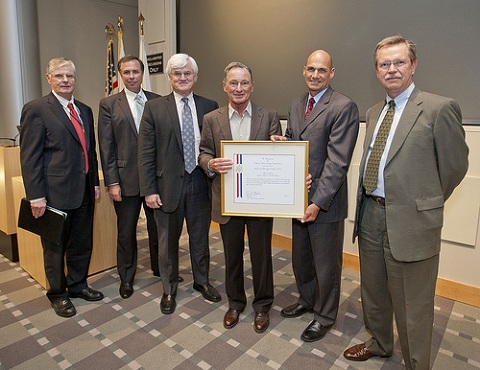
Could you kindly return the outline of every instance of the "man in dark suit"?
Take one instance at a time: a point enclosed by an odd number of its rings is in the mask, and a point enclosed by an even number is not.
[[[164,291],[160,304],[161,311],[165,314],[172,314],[176,307],[176,298],[178,283],[178,248],[184,220],[189,234],[189,244],[194,283],[193,288],[201,293],[205,299],[214,302],[222,300],[220,294],[209,282],[209,272],[210,256],[209,252],[210,204],[208,186],[205,174],[197,165],[200,137],[204,115],[218,107],[216,102],[194,94],[193,87],[198,75],[198,66],[193,58],[185,54],[174,54],[167,63],[166,70],[173,92],[165,97],[154,99],[146,103],[139,134],[139,155],[140,191],[148,206],[155,210],[155,218],[159,235],[159,264]]]
[[[199,164],[212,180],[212,219],[219,223],[224,246],[226,270],[226,290],[229,301],[229,308],[224,317],[224,328],[232,328],[238,323],[240,314],[244,310],[247,301],[244,286],[244,266],[243,261],[245,225],[248,232],[254,291],[253,307],[255,311],[254,330],[259,333],[264,332],[269,326],[269,311],[274,300],[271,246],[273,218],[245,217],[224,217],[221,213],[221,176],[232,169],[232,158],[221,158],[221,140],[268,140],[271,135],[279,135],[281,131],[280,123],[276,112],[268,108],[260,107],[250,101],[250,96],[254,89],[254,83],[250,68],[242,63],[232,62],[225,69],[223,88],[229,98],[229,104],[205,116],[200,147]]]
[[[129,55],[120,59],[118,63],[118,70],[122,79],[125,89],[119,93],[101,100],[99,107],[98,132],[100,154],[105,184],[108,188],[109,196],[114,200],[114,206],[117,217],[117,269],[121,281],[119,291],[121,297],[125,299],[130,297],[133,293],[133,284],[137,263],[137,244],[136,231],[139,214],[143,203],[146,217],[150,251],[151,267],[154,275],[159,276],[158,259],[158,239],[153,210],[147,206],[140,194],[137,151],[138,131],[145,101],[158,97],[158,94],[141,89],[144,71],[144,64],[139,58]]]
[[[42,238],[45,271],[49,286],[47,294],[53,308],[59,316],[68,317],[75,315],[77,311],[69,298],[82,298],[88,301],[97,301],[103,299],[103,294],[87,286],[87,275],[92,250],[94,205],[100,194],[98,172],[98,166],[95,148],[94,123],[92,109],[72,97],[76,82],[76,70],[73,62],[64,58],[53,58],[48,64],[46,77],[53,90],[50,94],[27,103],[22,110],[20,139],[21,143],[20,155],[23,179],[27,198],[30,202],[33,216],[37,218],[44,215],[47,204],[67,213],[65,232],[62,241],[58,245]],[[64,272],[64,259],[66,258],[67,276]]]
[[[312,184],[309,194],[309,204],[302,219],[292,221],[292,264],[300,297],[297,302],[281,311],[283,317],[296,317],[313,310],[314,318],[301,335],[302,340],[310,342],[322,339],[335,322],[339,306],[344,232],[344,221],[347,216],[348,198],[346,177],[359,129],[359,116],[356,104],[347,97],[333,90],[329,84],[335,73],[330,54],[318,49],[308,57],[303,73],[309,92],[298,97],[291,102],[285,137],[274,137],[273,140],[294,140],[309,141],[309,171],[312,176]]]
[[[360,263],[362,307],[366,329],[373,336],[367,342],[355,345],[344,352],[344,356],[351,360],[362,361],[374,356],[392,356],[394,346],[393,319],[394,314],[406,369],[429,369],[434,310],[434,300],[439,261],[444,204],[465,175],[468,167],[468,149],[465,140],[460,107],[454,100],[424,92],[416,88],[413,79],[417,64],[415,44],[401,36],[386,37],[378,43],[375,50],[375,66],[377,78],[386,91],[386,100],[379,103],[367,111],[366,119],[367,129],[364,144],[364,152],[360,165],[354,238],[358,235]]]

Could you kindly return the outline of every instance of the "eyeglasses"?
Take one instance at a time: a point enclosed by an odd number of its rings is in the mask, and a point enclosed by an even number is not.
[[[185,78],[189,78],[195,74],[191,71],[179,72],[181,71],[176,71],[172,73],[172,77],[173,76],[176,78],[181,78],[182,76],[182,74]]]
[[[248,88],[251,84],[251,82],[249,81],[244,81],[238,82],[240,81],[232,80],[234,81],[229,81],[228,84],[230,87],[236,89],[240,84],[242,88]]]
[[[65,77],[69,80],[74,80],[76,78],[75,75],[69,74],[57,74],[53,75],[49,75],[53,78],[60,81],[61,79],[62,81]]]
[[[377,64],[377,67],[380,69],[385,70],[389,70],[391,65],[393,64],[393,66],[397,69],[399,69],[406,66],[407,65],[407,61],[403,60],[398,60],[391,62],[389,61]]]

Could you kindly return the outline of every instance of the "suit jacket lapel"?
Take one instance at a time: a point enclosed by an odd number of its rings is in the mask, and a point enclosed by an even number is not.
[[[250,140],[256,140],[256,138],[260,129],[262,122],[263,117],[263,113],[262,108],[253,103],[252,104],[252,115],[251,119],[250,136]]]
[[[73,125],[61,104],[53,93],[50,93],[48,97],[48,101],[50,105],[50,108],[57,117],[61,123],[65,126],[75,139],[80,143],[80,140]]]
[[[377,122],[381,112],[385,104],[381,102],[371,108],[369,115],[371,119],[367,126],[366,131],[363,149],[363,154],[362,159],[360,165],[360,173],[363,174],[366,163],[365,162],[367,156],[368,150],[368,146],[370,145]]]
[[[172,128],[175,134],[176,139],[178,144],[180,148],[183,148],[183,146],[180,126],[181,122],[179,121],[177,108],[175,98],[173,92],[172,93],[167,96],[166,95],[167,107],[167,111],[170,118],[170,122],[171,122],[173,127]]]
[[[217,121],[218,119],[219,128],[222,134],[221,137],[225,140],[232,140],[232,136],[231,132],[230,123],[228,112],[228,106],[229,105],[222,107],[218,110]]]
[[[422,110],[420,106],[423,101],[420,95],[420,90],[414,89],[405,107],[395,132],[393,139],[387,158],[385,166],[389,165],[388,164],[402,146],[408,135],[415,123]]]
[[[129,105],[127,96],[126,95],[125,90],[121,90],[123,91],[118,95],[118,99],[117,102],[119,105],[128,122],[130,127],[134,133],[135,137],[139,138],[138,137],[137,129],[135,123],[134,117]]]
[[[304,124],[303,128],[300,133],[301,135],[315,120],[326,108],[333,93],[333,89],[329,86],[320,99],[315,105],[308,118],[304,120]],[[308,94],[306,94],[304,102],[302,98],[302,101],[304,104],[302,108],[303,112],[303,118],[305,115],[305,109],[307,101]]]

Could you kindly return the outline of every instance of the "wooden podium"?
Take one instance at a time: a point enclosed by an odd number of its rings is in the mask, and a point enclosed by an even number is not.
[[[16,233],[17,227],[17,220],[14,205],[12,182],[12,178],[21,174],[20,163],[20,150],[19,146],[0,146],[0,253],[12,261],[18,261],[18,253]]]
[[[95,208],[93,238],[93,248],[89,271],[89,275],[111,268],[116,266],[116,239],[117,235],[116,216],[114,211],[113,202],[109,197],[105,186],[100,186],[101,192],[100,198],[96,203]],[[45,276],[43,260],[43,249],[41,244],[40,237],[20,228],[16,228],[20,266],[27,272],[44,288],[48,288],[48,283]],[[20,202],[21,198],[25,197],[25,193],[22,176],[12,178],[14,213],[17,221]],[[100,183],[103,184],[103,175],[100,171]]]

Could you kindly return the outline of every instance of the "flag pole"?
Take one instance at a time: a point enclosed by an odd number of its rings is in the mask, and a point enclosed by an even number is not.
[[[143,62],[144,66],[144,72],[142,84],[143,89],[147,90],[151,90],[150,76],[148,67],[147,58],[146,47],[145,43],[144,26],[145,18],[141,12],[138,18],[140,28],[139,45],[139,59]]]
[[[123,24],[124,22],[122,17],[118,16],[117,20],[118,32],[117,37],[118,35],[117,50],[117,54],[118,60],[119,62],[121,58],[125,56],[125,54],[123,42],[123,32],[124,28]],[[120,91],[124,88],[123,83],[121,76],[119,76],[118,81],[118,90]],[[119,74],[121,73],[119,70]]]

